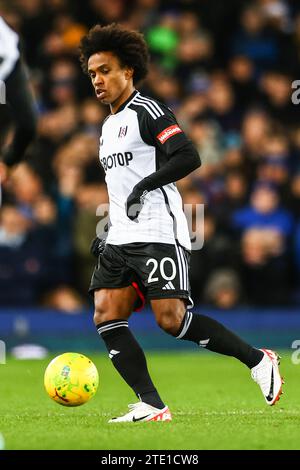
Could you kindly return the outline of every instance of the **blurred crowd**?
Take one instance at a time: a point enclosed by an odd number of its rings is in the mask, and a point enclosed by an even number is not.
[[[185,204],[205,204],[204,247],[192,253],[191,279],[192,293],[195,302],[227,309],[242,305],[257,306],[286,306],[300,304],[300,105],[292,101],[292,82],[300,78],[300,4],[295,0],[165,0],[24,0],[0,1],[0,14],[21,35],[23,53],[29,67],[29,78],[35,93],[38,113],[38,135],[22,163],[16,167],[3,189],[3,203],[0,213],[0,305],[42,305],[73,312],[91,304],[87,291],[94,263],[89,251],[99,218],[96,214],[97,207],[108,200],[103,174],[98,157],[99,127],[109,110],[96,101],[89,80],[81,71],[78,56],[78,44],[82,36],[96,23],[107,24],[116,21],[143,32],[151,51],[151,65],[148,79],[138,88],[144,93],[165,103],[174,110],[180,124],[197,147],[202,160],[202,168],[177,183]]]

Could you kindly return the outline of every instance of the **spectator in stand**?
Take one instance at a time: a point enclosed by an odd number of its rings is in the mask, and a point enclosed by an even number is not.
[[[242,236],[241,243],[241,261],[240,270],[242,283],[244,287],[247,303],[251,305],[260,306],[270,306],[289,305],[291,300],[291,265],[283,234],[274,228],[262,228],[253,227],[245,230]]]
[[[39,300],[46,284],[51,285],[53,281],[49,260],[49,233],[43,233],[35,229],[33,220],[31,214],[22,207],[14,205],[5,204],[2,208],[0,214],[0,304],[3,306],[18,305],[23,306],[31,306],[36,304]]]
[[[269,183],[266,182],[256,183],[250,197],[250,205],[234,212],[233,215],[233,223],[235,228],[241,232],[250,228],[269,228],[274,230],[280,234],[284,238],[286,243],[291,235],[294,227],[294,223],[293,218],[290,212],[280,206],[280,200],[275,187]]]
[[[208,279],[204,291],[204,302],[213,307],[225,310],[232,309],[242,303],[242,291],[238,273],[236,271],[229,269],[218,269],[211,274],[211,275]]]
[[[246,6],[241,16],[241,27],[239,31],[234,34],[232,46],[232,52],[234,55],[238,54],[247,56],[253,61],[256,67],[256,76],[260,75],[264,69],[269,67],[278,62],[280,55],[279,42],[278,35],[272,31],[266,29],[266,20],[262,13],[261,9],[257,4],[253,3]]]
[[[229,236],[233,236],[234,234],[232,228],[232,217],[233,213],[242,208],[247,201],[248,191],[248,184],[246,178],[240,170],[231,170],[226,174],[224,184],[224,194],[222,199],[211,209],[215,215],[218,221],[219,231],[221,231]]]
[[[205,212],[204,225],[204,244],[202,249],[197,251],[192,251],[191,261],[190,278],[192,293],[195,302],[203,302],[204,298],[204,292],[207,286],[208,280],[221,268],[230,268],[234,270],[238,267],[238,253],[235,249],[234,243],[227,237],[219,233],[217,229],[217,224],[216,220],[212,214],[206,210]],[[198,226],[197,229],[202,230],[202,226]]]
[[[261,80],[261,86],[265,106],[269,114],[279,122],[282,126],[291,126],[300,122],[300,114],[298,109],[293,103],[291,99],[291,87],[292,79],[291,75],[279,70],[270,70],[263,74]]]
[[[233,90],[228,80],[223,76],[212,78],[210,87],[208,91],[208,96],[209,116],[216,121],[224,132],[231,132],[236,131],[239,129],[241,117],[241,111],[235,101]]]
[[[230,78],[233,88],[235,97],[237,102],[243,111],[244,112],[249,106],[257,104],[259,99],[259,93],[257,89],[255,81],[254,68],[254,64],[248,56],[242,55],[236,55],[231,58],[228,65]]]

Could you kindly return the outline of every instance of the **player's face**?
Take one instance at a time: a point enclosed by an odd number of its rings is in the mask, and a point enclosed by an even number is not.
[[[128,67],[122,67],[117,57],[112,52],[100,52],[91,55],[88,61],[88,71],[98,100],[102,103],[111,105],[112,111],[117,108],[129,97],[133,90],[133,70]]]

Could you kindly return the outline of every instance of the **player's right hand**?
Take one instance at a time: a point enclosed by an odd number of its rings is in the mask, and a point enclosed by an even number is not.
[[[101,239],[97,237],[94,238],[92,242],[90,247],[90,251],[93,256],[97,258],[102,254],[105,248],[106,241],[105,239]]]

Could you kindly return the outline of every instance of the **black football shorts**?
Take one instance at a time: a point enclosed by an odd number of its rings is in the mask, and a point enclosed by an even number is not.
[[[193,305],[190,295],[189,271],[190,253],[181,246],[161,243],[154,243],[140,242],[120,245],[116,245],[106,244],[105,249],[98,259],[98,263],[93,273],[89,290],[90,293],[101,288],[119,288],[131,285],[136,289],[139,299],[135,307],[135,311],[140,310],[145,305],[145,298],[151,299],[170,298],[185,298],[190,309]]]

